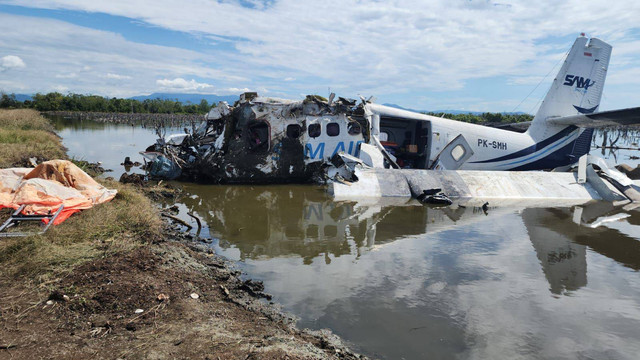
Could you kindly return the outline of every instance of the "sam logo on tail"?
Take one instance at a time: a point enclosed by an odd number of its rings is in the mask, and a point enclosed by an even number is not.
[[[594,85],[596,81],[592,82],[591,83],[591,79],[584,79],[586,78],[580,76],[570,75],[569,74],[565,76],[565,80],[563,84],[563,85],[572,86],[576,85],[577,90],[578,89],[583,89],[586,91],[590,87]]]

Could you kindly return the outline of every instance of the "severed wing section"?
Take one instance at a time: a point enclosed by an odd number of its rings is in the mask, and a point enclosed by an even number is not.
[[[617,110],[598,112],[567,116],[559,117],[553,117],[546,119],[546,123],[554,125],[572,125],[586,128],[627,125],[633,125],[640,124],[640,107],[636,107],[632,108],[622,109]]]

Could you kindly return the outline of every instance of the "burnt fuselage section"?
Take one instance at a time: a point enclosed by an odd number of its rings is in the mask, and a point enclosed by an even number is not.
[[[258,97],[255,93],[245,93],[232,107],[222,102],[207,114],[203,123],[191,132],[160,139],[142,155],[152,160],[150,175],[157,177],[186,179],[209,183],[298,183],[311,181],[314,175],[319,175],[322,165],[334,154],[340,152],[356,154],[358,147],[368,136],[369,125],[362,115],[363,111],[354,101],[342,99],[332,103],[316,96],[309,96],[303,101],[293,101]],[[170,173],[153,170],[162,168],[153,164],[164,160],[166,167],[176,170]]]

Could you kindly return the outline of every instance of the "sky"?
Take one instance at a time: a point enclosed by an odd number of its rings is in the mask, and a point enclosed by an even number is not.
[[[582,32],[610,43],[613,51],[600,110],[640,106],[640,2],[627,0],[610,2],[571,0],[508,1],[438,0],[429,1],[329,0],[318,2],[303,0],[111,0],[107,1],[39,0],[0,0],[0,92],[27,94],[53,91],[121,97],[127,97],[157,92],[229,95],[253,90],[264,96],[298,99],[307,94],[328,95],[331,91],[342,97],[375,96],[377,103],[389,103],[420,110],[452,109],[474,111],[516,111],[535,113],[575,38]]]

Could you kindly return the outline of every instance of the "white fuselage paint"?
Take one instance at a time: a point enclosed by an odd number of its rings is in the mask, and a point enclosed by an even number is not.
[[[541,159],[575,140],[581,132],[578,128],[537,150],[514,158],[496,162],[481,162],[510,155],[531,147],[543,140],[536,141],[529,132],[521,133],[432,116],[375,104],[366,105],[373,114],[398,120],[431,122],[430,139],[430,163],[432,163],[445,146],[458,135],[462,134],[471,147],[474,154],[461,168],[468,170],[507,170],[519,167]],[[550,135],[554,135],[567,127],[561,126],[554,126],[550,131]]]
[[[429,145],[430,149],[429,164],[433,162],[445,146],[458,135],[462,134],[471,147],[474,155],[460,168],[467,170],[510,170],[539,160],[570,143],[578,137],[581,131],[577,128],[543,147],[534,151],[512,158],[500,161],[490,162],[482,162],[489,160],[500,158],[529,148],[540,142],[535,140],[528,132],[520,133],[479,125],[452,120],[374,104],[366,104],[367,108],[372,112],[371,118],[378,116],[392,118],[396,121],[422,121],[430,123]],[[349,135],[347,128],[348,121],[345,116],[307,117],[307,127],[312,124],[317,124],[321,126],[321,134],[316,137],[310,137],[307,131],[305,135],[305,157],[307,162],[327,160],[337,153],[341,151],[358,157],[359,144],[364,140],[361,134],[355,135]],[[339,123],[339,136],[329,136],[326,132],[328,123]],[[549,133],[553,135],[563,130],[565,126],[555,126]]]

